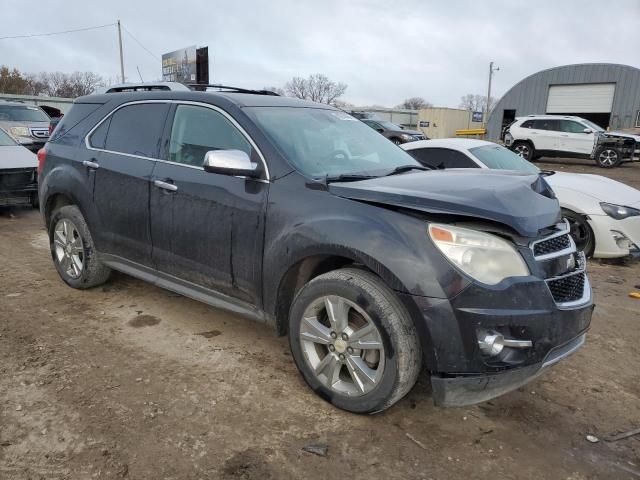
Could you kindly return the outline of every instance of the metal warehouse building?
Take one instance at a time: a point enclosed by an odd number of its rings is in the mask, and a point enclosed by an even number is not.
[[[615,64],[593,63],[562,66],[541,71],[526,78],[511,88],[497,103],[489,115],[487,126],[489,139],[498,139],[504,126],[508,125],[517,117],[533,114],[553,114],[574,115],[589,119],[605,128],[618,129],[640,127],[640,69],[624,65]]]

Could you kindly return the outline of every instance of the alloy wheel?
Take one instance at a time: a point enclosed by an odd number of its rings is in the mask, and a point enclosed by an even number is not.
[[[530,148],[525,144],[520,144],[516,146],[514,150],[517,155],[527,160],[529,159],[530,152]]]
[[[384,348],[380,332],[368,314],[356,304],[340,296],[331,295],[321,297],[312,303],[305,311],[301,322],[299,338],[306,361],[320,382],[328,388],[337,393],[349,396],[359,396],[369,393],[378,385],[384,372],[385,358]]]
[[[84,247],[82,239],[76,226],[68,218],[62,218],[56,225],[54,231],[54,251],[56,260],[64,272],[71,278],[76,279],[80,277],[82,273],[84,265]]]
[[[614,166],[617,162],[618,155],[615,150],[605,149],[600,152],[599,157],[599,161],[601,165],[608,167]]]

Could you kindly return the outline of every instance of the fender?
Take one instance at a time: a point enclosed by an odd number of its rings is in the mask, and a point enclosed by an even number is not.
[[[91,232],[95,232],[99,225],[99,221],[93,200],[94,173],[88,169],[84,171],[69,163],[61,164],[47,172],[45,162],[45,170],[40,178],[39,193],[41,214],[47,228],[50,217],[51,200],[57,195],[63,195],[79,208]],[[97,250],[100,246],[96,245]]]

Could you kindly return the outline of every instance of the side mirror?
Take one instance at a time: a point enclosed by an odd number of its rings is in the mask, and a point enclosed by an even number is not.
[[[584,128],[583,133],[588,134],[593,133],[593,130],[589,128]]]
[[[204,160],[203,167],[206,172],[215,173],[226,175],[235,176],[258,177],[260,173],[258,169],[258,164],[252,162],[246,152],[239,150],[214,150],[206,152]]]
[[[376,128],[376,131],[380,133],[382,133],[385,131],[381,128]]]

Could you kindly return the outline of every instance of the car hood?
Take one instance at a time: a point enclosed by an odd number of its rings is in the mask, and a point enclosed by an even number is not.
[[[345,198],[373,203],[400,207],[437,214],[457,215],[489,220],[510,226],[521,235],[534,238],[541,229],[551,226],[560,220],[559,204],[549,187],[541,176],[511,172],[488,170],[451,169],[423,172],[402,174],[353,182],[330,183],[329,190],[332,194]]]
[[[640,135],[630,133],[626,132],[613,131],[611,132],[604,132],[605,137],[617,137],[630,138],[634,140],[636,142],[640,142]]]
[[[558,172],[545,178],[553,189],[570,189],[579,192],[597,199],[598,201],[628,206],[636,206],[640,205],[640,190],[636,189],[618,181],[600,175]]]
[[[17,145],[12,145],[10,146],[0,146],[0,170],[4,169],[25,168],[34,168],[38,166],[37,156],[23,146]]]

